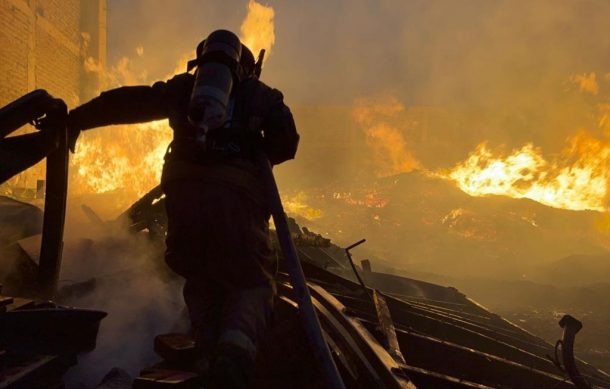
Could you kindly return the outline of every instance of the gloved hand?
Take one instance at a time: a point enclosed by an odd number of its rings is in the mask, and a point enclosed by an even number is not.
[[[34,127],[42,132],[47,136],[51,136],[54,141],[52,142],[56,143],[60,140],[59,135],[61,130],[66,127],[68,115],[67,112],[67,107],[63,100],[59,99],[52,99],[52,100],[43,117],[34,120]]]
[[[57,104],[47,112],[45,116],[35,121],[34,125],[38,130],[50,132],[54,131],[58,128],[65,127],[67,128],[67,143],[70,151],[74,154],[76,142],[80,134],[81,130],[75,122],[74,117],[67,112],[67,108],[64,102],[57,98]]]

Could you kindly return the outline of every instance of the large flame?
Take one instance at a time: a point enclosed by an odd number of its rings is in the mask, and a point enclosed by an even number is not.
[[[366,139],[374,154],[374,162],[379,175],[388,176],[411,171],[420,165],[408,149],[406,140],[400,130],[390,124],[388,119],[404,111],[405,107],[396,98],[384,96],[376,99],[357,99],[352,113],[355,120],[362,128],[366,135]]]
[[[541,149],[529,143],[507,153],[490,147],[486,142],[481,143],[466,159],[442,176],[454,180],[463,191],[473,196],[502,195],[518,198],[528,198],[553,207],[577,210],[608,210],[608,193],[610,142],[595,138],[582,131],[569,139],[565,148],[560,154],[552,157],[545,156]],[[134,200],[158,183],[166,147],[172,136],[167,120],[130,126],[116,126],[84,134],[80,140],[73,161],[76,176],[71,187],[75,193],[105,192],[122,188],[131,193],[130,200]],[[412,152],[404,131],[394,125],[405,111],[405,106],[396,98],[384,96],[371,99],[359,99],[355,101],[352,117],[365,134],[367,143],[372,151],[372,159],[379,176],[389,176],[423,168]],[[240,40],[256,54],[263,48],[269,54],[275,42],[274,21],[275,14],[272,7],[250,0],[247,6],[248,12],[240,27]],[[123,58],[115,66],[105,69],[89,59],[84,65],[88,71],[102,73],[105,88],[133,84],[148,84],[147,72],[134,70],[129,59]],[[371,193],[360,196],[336,192],[332,198],[354,205],[383,208],[388,201],[377,193]],[[284,200],[289,211],[311,219],[320,217],[322,212],[308,205],[305,193],[298,193]],[[594,96],[600,92],[596,73],[584,73],[569,78],[581,91]],[[610,136],[610,104],[599,104],[599,128]],[[190,53],[179,60],[178,66],[172,74],[184,71],[186,60],[192,57]],[[141,58],[145,55],[144,47],[137,47],[134,52]]]
[[[272,7],[263,5],[253,0],[249,0],[248,7],[248,12],[246,17],[243,21],[240,28],[241,35],[240,39],[252,52],[256,57],[262,48],[266,51],[266,59],[270,55],[271,49],[275,42],[274,21],[275,12]]]
[[[72,159],[73,171],[70,191],[74,194],[102,193],[121,189],[126,202],[133,201],[159,183],[164,155],[172,136],[167,120],[131,125],[112,126],[85,133],[79,139],[76,152]],[[274,12],[273,8],[250,0],[248,4],[248,13],[241,26],[241,39],[256,55],[260,49],[265,49],[268,55],[275,41],[273,20]],[[136,69],[129,57],[123,57],[113,66],[105,68],[90,57],[85,60],[85,70],[99,75],[101,88],[105,89],[118,87],[123,85],[150,84],[146,70]],[[187,53],[177,61],[175,69],[164,78],[168,79],[186,70],[186,62],[193,57],[193,53]],[[296,198],[293,205],[296,211],[315,218],[319,213],[300,204],[301,198]],[[135,49],[135,56],[145,57],[145,48],[140,46]]]
[[[125,197],[126,204],[133,201],[147,192],[159,183],[166,150],[172,138],[172,132],[167,119],[140,124],[112,126],[83,133],[78,141],[76,152],[71,160],[73,173],[70,187],[72,194],[104,193],[120,189]],[[130,84],[149,84],[147,70],[135,70],[129,57],[123,57],[113,66],[106,69],[89,57],[85,62],[86,71],[98,73],[102,88],[111,88]],[[169,79],[175,75],[186,71],[186,63],[193,57],[194,53],[186,53],[179,58],[173,71],[163,78]],[[144,48],[140,46],[135,49],[137,57],[144,57]]]
[[[111,126],[83,133],[77,143],[76,152],[71,160],[72,172],[70,188],[72,194],[79,195],[91,193],[103,193],[120,189],[123,193],[127,204],[142,195],[159,183],[164,154],[172,136],[167,120],[161,120],[142,124]],[[128,85],[149,83],[146,70],[134,69],[132,62],[128,57],[123,57],[113,66],[105,68],[88,57],[85,62],[86,71],[97,73],[100,78],[100,86],[105,89]],[[138,47],[135,51],[138,56],[144,56],[144,47]],[[184,59],[181,57],[178,69],[184,70]],[[170,78],[175,72],[165,77]]]
[[[102,193],[120,189],[124,190],[128,196],[133,197],[141,196],[159,183],[164,154],[171,138],[171,132],[166,120],[127,126],[113,126],[106,129],[85,133],[79,141],[77,151],[72,159],[73,169],[76,173],[71,183],[72,193],[76,194],[93,193]]]
[[[608,184],[610,177],[610,142],[597,139],[582,131],[568,139],[566,148],[555,158],[548,160],[543,157],[541,150],[529,144],[513,151],[507,155],[490,150],[485,143],[481,144],[466,159],[451,170],[449,177],[454,180],[463,191],[474,196],[491,195],[504,195],[517,198],[528,198],[552,207],[576,210],[594,210],[603,211],[608,210]]]

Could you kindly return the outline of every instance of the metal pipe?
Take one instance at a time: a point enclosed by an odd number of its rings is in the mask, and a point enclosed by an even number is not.
[[[360,276],[356,268],[351,255],[350,250],[367,241],[365,240],[367,239],[362,239],[344,249],[348,258],[351,266],[354,272],[356,277],[363,289],[366,294],[370,295],[366,286]]]

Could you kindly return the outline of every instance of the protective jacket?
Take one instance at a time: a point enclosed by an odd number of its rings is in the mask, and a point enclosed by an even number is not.
[[[170,126],[174,131],[174,139],[170,148],[170,154],[174,151],[178,153],[172,160],[186,160],[203,164],[212,164],[216,162],[233,164],[237,159],[249,159],[253,147],[262,147],[273,165],[294,158],[297,148],[299,139],[291,112],[283,101],[283,95],[278,91],[253,78],[241,82],[236,89],[234,111],[228,128],[220,128],[210,135],[206,152],[193,148],[196,129],[187,119],[187,107],[195,77],[191,73],[178,74],[167,82],[158,82],[151,86],[135,86],[123,87],[104,92],[98,97],[70,112],[69,125],[72,129],[77,131],[114,124],[131,124],[168,118]]]
[[[188,279],[205,278],[228,290],[252,288],[270,282],[269,265],[271,253],[268,238],[268,212],[265,205],[265,196],[253,154],[261,148],[274,165],[295,157],[299,139],[291,112],[284,103],[282,93],[253,78],[243,81],[235,87],[230,121],[225,127],[209,131],[204,146],[196,142],[197,129],[187,118],[188,105],[194,81],[194,75],[185,72],[165,82],[158,82],[151,86],[129,86],[108,91],[71,111],[69,117],[69,127],[74,131],[115,124],[129,124],[168,118],[174,137],[166,155],[162,179],[162,185],[167,197],[168,229],[166,259],[171,268]]]

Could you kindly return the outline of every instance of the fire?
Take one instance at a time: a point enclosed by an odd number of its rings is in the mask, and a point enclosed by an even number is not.
[[[525,197],[521,191],[534,183],[537,178],[538,172],[544,168],[546,162],[532,144],[528,144],[506,156],[495,157],[488,147],[486,143],[482,143],[469,156],[467,160],[461,163],[451,171],[450,177],[455,180],[463,191],[471,195],[496,194],[501,194],[513,197]]]
[[[240,39],[252,52],[256,57],[261,49],[266,49],[266,59],[271,52],[271,49],[275,42],[274,21],[275,12],[272,7],[263,5],[253,0],[249,0],[248,7],[248,13],[246,17],[243,21],[240,28],[241,35]]]
[[[451,210],[448,214],[443,217],[441,221],[442,225],[447,227],[449,232],[466,239],[480,241],[488,241],[497,239],[498,235],[491,224],[476,215],[476,213],[463,208],[457,208]]]
[[[480,144],[467,158],[452,169],[448,177],[455,181],[463,191],[473,196],[496,195],[504,195],[516,198],[528,198],[552,207],[574,210],[591,210],[604,211],[608,210],[608,182],[610,178],[610,142],[594,138],[582,131],[568,139],[567,145],[560,155],[550,160],[544,158],[540,149],[530,144],[514,150],[508,155],[490,150],[485,143]]]
[[[581,74],[575,75],[570,78],[570,81],[578,85],[581,92],[587,92],[593,95],[597,95],[599,91],[599,85],[598,85],[596,73],[592,72],[588,74]]]
[[[80,194],[89,193],[103,193],[123,188],[130,197],[135,198],[144,194],[159,183],[164,154],[172,136],[167,120],[153,122],[127,126],[114,126],[81,135],[76,152],[72,158],[72,162],[74,174],[71,185],[72,193]]]
[[[389,199],[382,194],[378,191],[374,189],[369,189],[371,190],[366,190],[359,194],[355,195],[350,192],[334,192],[331,197],[336,200],[340,200],[348,204],[352,205],[363,206],[369,208],[383,208],[388,205]]]
[[[321,218],[323,214],[322,210],[313,207],[307,204],[308,202],[308,196],[304,192],[300,191],[294,195],[290,196],[283,195],[282,202],[286,212],[291,215],[295,215],[300,216],[308,220],[313,220]]]
[[[364,99],[357,99],[352,113],[355,120],[362,128],[366,135],[367,143],[374,153],[374,158],[379,176],[388,176],[408,172],[418,167],[419,163],[412,155],[408,149],[407,143],[401,131],[389,123],[388,119],[403,112],[406,108],[395,97],[385,97],[374,100]]]
[[[103,193],[121,189],[127,202],[133,201],[159,184],[164,154],[173,135],[166,119],[142,124],[112,126],[84,132],[79,138],[75,154],[71,157],[72,173],[70,187],[71,193],[77,195],[92,193]],[[107,68],[89,58],[85,60],[85,71],[97,73],[101,80],[100,84],[105,89],[119,87],[125,85],[150,84],[146,70],[135,69],[131,60],[127,57],[123,57],[114,65]],[[164,78],[171,78],[175,72],[185,71],[186,56],[180,58],[177,70]],[[144,56],[144,47],[139,47],[135,50],[138,56]]]
[[[72,165],[71,194],[102,193],[121,189],[127,201],[133,201],[159,183],[163,164],[163,157],[173,134],[166,120],[130,125],[113,126],[83,133],[79,139],[76,152],[71,161]],[[275,41],[273,8],[251,0],[248,4],[248,13],[241,25],[241,39],[256,55],[260,49],[265,48],[268,56]],[[114,88],[125,85],[146,85],[151,83],[146,70],[136,69],[129,57],[123,57],[113,66],[105,67],[91,58],[85,59],[85,70],[99,75],[103,89]],[[297,197],[288,203],[295,213],[311,218],[319,217],[320,211],[304,205],[304,197]],[[194,53],[190,52],[178,59],[175,69],[164,78],[169,79],[175,74],[186,71],[186,62],[193,58]],[[145,47],[139,45],[135,50],[137,57],[145,57]]]

